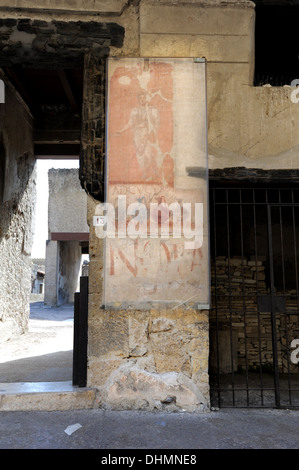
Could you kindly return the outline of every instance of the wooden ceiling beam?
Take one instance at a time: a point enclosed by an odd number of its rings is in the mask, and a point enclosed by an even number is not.
[[[75,114],[79,114],[79,108],[75,98],[68,79],[64,70],[60,69],[61,70],[57,70],[57,72],[64,90],[70,104]]]
[[[36,105],[32,99],[30,95],[23,84],[22,80],[19,76],[15,69],[11,67],[5,67],[4,71],[8,78],[14,86],[22,98],[33,113],[36,111]]]

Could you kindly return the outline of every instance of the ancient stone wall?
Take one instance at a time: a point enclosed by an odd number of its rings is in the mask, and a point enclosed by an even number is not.
[[[211,276],[212,302],[210,314],[210,330],[211,344],[210,371],[230,374],[233,370],[239,372],[264,370],[268,372],[273,371],[273,352],[271,311],[259,304],[259,296],[270,296],[269,278],[267,281],[265,261],[238,257],[228,258],[224,256],[218,256],[211,264]],[[288,289],[283,292],[275,290],[275,297],[283,296],[285,300],[283,311],[277,311],[275,315],[278,359],[278,367],[280,373],[296,372],[297,368],[290,360],[290,341],[298,335],[298,316],[296,312],[298,308],[297,291]],[[219,356],[219,369],[217,362],[217,348]]]
[[[0,137],[3,150],[1,157],[3,165],[4,175],[3,181],[4,187],[0,188],[3,196],[0,207],[0,257],[1,261],[0,272],[0,340],[6,340],[15,335],[26,331],[29,317],[29,302],[31,287],[31,251],[34,226],[34,212],[36,183],[35,160],[33,156],[32,123],[31,115],[21,99],[12,87],[6,82],[5,93],[5,104],[0,104]]]
[[[104,201],[104,185],[105,163],[105,99],[106,91],[105,86],[106,80],[106,59],[101,57],[97,58],[94,54],[90,53],[85,55],[84,70],[84,81],[83,96],[82,121],[80,159],[80,166],[79,175],[82,187],[93,197],[100,201]]]
[[[208,339],[209,333],[208,312],[180,307],[173,309],[157,309],[145,310],[129,309],[105,310],[101,308],[103,300],[103,240],[96,237],[94,227],[90,226],[89,303],[88,354],[88,385],[97,387],[99,391],[99,406],[115,409],[157,409],[174,410],[183,409],[191,411],[207,411],[209,406],[208,361],[209,348]],[[91,223],[95,208],[95,202],[89,197],[89,219]]]
[[[294,134],[289,121],[297,122],[298,109],[290,102],[290,89],[253,88],[254,59],[254,33],[255,15],[253,2],[224,2],[220,1],[200,2],[182,1],[178,2],[145,0],[140,2],[139,42],[134,52],[140,57],[205,57],[207,61],[209,165],[211,169],[235,167],[262,168],[292,168],[294,163],[287,155],[297,158],[298,135]],[[96,238],[91,218],[94,213],[94,203],[90,200],[89,210],[90,236],[90,263],[88,383],[100,389],[99,400],[100,405],[115,408],[186,409],[200,411],[209,408],[209,384],[208,373],[209,351],[209,312],[192,310],[188,308],[140,311],[119,309],[114,311],[101,309],[103,298],[103,250],[102,241]],[[122,50],[111,50],[111,55],[134,55],[128,45],[135,43],[125,40]],[[128,29],[123,16],[118,19]],[[276,133],[281,125],[284,132]]]
[[[207,83],[209,166],[210,170],[240,167],[260,169],[294,169],[298,167],[299,155],[299,147],[298,132],[294,131],[299,115],[299,106],[291,101],[292,87],[253,86],[254,78],[254,48],[255,12],[253,2],[247,1],[234,2],[228,1],[166,1],[142,0],[141,2],[131,3],[118,18],[118,23],[124,27],[126,32],[122,48],[110,47],[110,55],[116,56],[169,57],[205,57],[207,61]],[[88,172],[89,187],[98,185],[98,173],[102,170],[105,151],[104,146],[96,151],[96,163],[92,163],[91,157],[86,152],[84,165],[89,168]],[[97,198],[102,194],[96,189],[97,193],[91,193]],[[83,182],[85,169],[80,177]],[[102,77],[96,86],[103,82]],[[98,126],[94,132],[100,132]],[[95,164],[94,177],[92,169]],[[102,105],[106,102],[102,97]]]

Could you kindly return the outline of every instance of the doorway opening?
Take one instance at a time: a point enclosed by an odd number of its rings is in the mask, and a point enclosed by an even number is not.
[[[82,114],[82,105],[85,98],[87,104],[91,92],[94,100],[94,114],[100,108],[104,110],[104,88],[105,78],[104,67],[101,63],[101,77],[96,73],[94,64],[103,61],[108,54],[111,46],[121,48],[123,44],[125,29],[115,22],[85,21],[85,14],[79,21],[67,21],[53,17],[48,21],[30,18],[30,9],[25,9],[23,18],[9,17],[2,20],[0,39],[0,75],[6,85],[5,102],[2,108],[6,115],[1,127],[8,130],[5,142],[9,143],[5,163],[4,152],[0,150],[0,198],[3,193],[3,172],[7,173],[12,184],[5,184],[5,207],[1,206],[2,226],[0,230],[0,247],[7,261],[2,270],[3,290],[0,317],[3,328],[0,332],[6,338],[25,331],[28,318],[28,297],[24,293],[30,283],[30,269],[27,269],[30,255],[32,234],[31,226],[34,209],[35,160],[44,159],[80,159],[80,183],[91,194],[95,187],[103,189],[99,177],[99,168],[103,160],[95,144],[90,154],[85,149],[98,138],[104,140],[104,134],[96,119]],[[50,244],[65,254],[68,250],[66,244],[75,240],[69,238],[71,231],[52,229],[48,238]],[[60,269],[59,285],[61,289],[58,303],[65,306],[65,286],[63,269]],[[88,250],[88,240],[77,235],[76,241],[82,250]],[[82,296],[80,303],[86,309],[86,303]],[[95,162],[88,159],[96,154]],[[13,250],[18,256],[11,257]],[[45,281],[47,277],[47,270],[45,265]],[[6,196],[6,187],[11,189]],[[21,297],[22,306],[17,305]],[[96,92],[101,88],[101,93]]]
[[[212,405],[219,407],[250,407],[299,408],[299,360],[297,356],[299,340],[299,287],[298,283],[299,243],[299,190],[295,187],[264,187],[256,185],[243,187],[225,186],[216,186],[211,188],[210,200],[211,214],[211,271],[212,305],[210,321],[210,380]]]
[[[68,262],[66,277],[70,278],[70,273],[77,278],[71,285],[72,295],[65,297],[62,292],[59,303],[45,306],[45,299],[47,274],[46,263],[46,241],[52,238],[48,228],[48,172],[51,168],[77,172],[77,186],[87,197],[80,185],[79,174],[79,156],[81,132],[81,116],[83,85],[83,67],[82,60],[66,69],[55,69],[49,63],[46,69],[20,65],[4,67],[4,73],[31,113],[33,120],[33,135],[34,153],[36,158],[37,182],[35,237],[31,256],[32,260],[29,325],[26,333],[12,338],[1,350],[0,382],[52,382],[72,380],[73,354],[74,293],[79,290],[79,280],[84,260],[88,263],[88,240],[83,242],[79,240],[76,247],[76,269],[72,268],[72,258]],[[5,168],[5,157],[1,156],[0,180],[4,178]],[[65,270],[65,258],[61,257],[60,268],[61,278]],[[68,249],[66,240],[60,243]],[[3,185],[0,181],[0,189],[3,193]],[[61,228],[53,231],[65,231]]]
[[[43,273],[43,278],[39,285],[43,287],[41,293],[31,292],[28,332],[20,336],[13,338],[1,348],[0,383],[25,382],[59,382],[72,381],[74,360],[74,293],[80,291],[80,279],[82,275],[88,276],[88,242],[71,242],[66,241],[60,242],[63,247],[76,243],[76,252],[80,252],[76,259],[76,267],[71,257],[66,267],[66,258],[61,257],[59,265],[59,276],[66,270],[69,278],[71,273],[74,274],[71,288],[73,289],[72,296],[59,298],[57,304],[45,305],[45,286],[47,277],[46,244],[50,236],[48,228],[48,171],[53,167],[58,171],[63,168],[63,173],[73,172],[78,174],[78,160],[37,160],[37,198],[34,242],[32,252],[32,278],[36,275]],[[86,196],[77,178],[78,190]],[[82,217],[86,224],[86,213],[82,213]],[[51,268],[48,276],[51,276]],[[48,261],[51,266],[51,260]]]
[[[34,333],[37,341],[41,340],[41,349],[49,356],[44,368],[41,356],[41,369],[39,375],[40,380],[55,381],[72,380],[73,361],[74,323],[74,294],[80,290],[79,284],[84,262],[88,264],[88,240],[84,245],[78,240],[52,241],[53,230],[66,233],[73,229],[73,235],[78,231],[75,220],[71,221],[72,208],[68,208],[67,202],[73,199],[76,210],[77,219],[87,231],[86,213],[87,207],[86,195],[80,186],[78,174],[79,160],[44,160],[37,160],[37,197],[36,228],[33,248],[34,262],[42,262],[44,266],[44,277],[43,294],[31,294],[29,326],[29,332]],[[42,333],[52,337],[53,341],[42,340]],[[53,250],[51,244],[55,245],[55,250]],[[79,197],[81,200],[81,212]]]

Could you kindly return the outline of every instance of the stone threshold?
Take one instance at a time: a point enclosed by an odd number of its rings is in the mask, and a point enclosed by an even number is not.
[[[93,409],[96,396],[96,390],[91,388],[73,386],[71,381],[62,381],[60,382],[28,382],[6,383],[0,383],[0,411],[59,411],[81,409]]]

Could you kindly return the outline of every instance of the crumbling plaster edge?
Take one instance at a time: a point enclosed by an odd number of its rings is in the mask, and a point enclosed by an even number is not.
[[[6,75],[2,68],[0,68],[0,79],[2,79],[7,87],[8,87],[11,93],[15,96],[17,100],[21,105],[24,109],[28,115],[28,120],[32,128],[33,128],[33,116],[28,106],[20,94],[14,86]]]
[[[111,372],[103,385],[88,384],[88,387],[94,389],[96,395],[93,407],[108,410],[122,411],[129,410],[166,412],[192,412],[205,413],[211,411],[210,401],[210,397],[206,398],[200,389],[199,385],[182,372],[166,372],[162,373],[150,372],[139,367],[135,360],[128,360]]]

